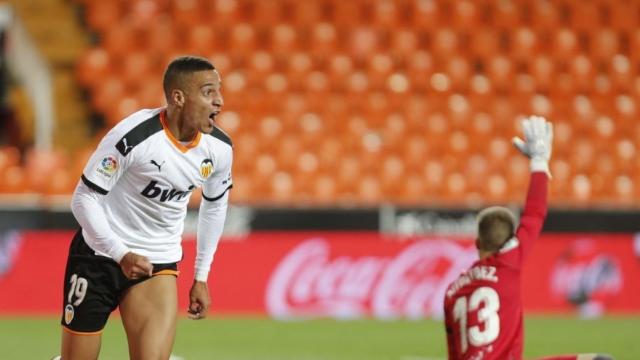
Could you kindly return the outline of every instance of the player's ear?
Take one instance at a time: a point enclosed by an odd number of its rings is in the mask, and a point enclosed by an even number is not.
[[[173,89],[171,93],[171,99],[174,104],[180,107],[184,106],[185,101],[185,97],[183,91],[178,89]]]
[[[481,248],[481,246],[479,238],[476,238],[475,241],[475,245],[476,249],[480,250]]]

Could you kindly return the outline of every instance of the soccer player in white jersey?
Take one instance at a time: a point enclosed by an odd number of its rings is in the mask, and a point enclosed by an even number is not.
[[[177,263],[182,259],[181,236],[189,198],[195,188],[202,187],[203,198],[199,210],[195,277],[190,293],[189,318],[203,319],[210,304],[207,278],[217,244],[222,232],[228,201],[228,191],[231,187],[232,145],[229,137],[214,125],[216,117],[223,107],[220,76],[213,65],[204,58],[186,56],[173,60],[165,71],[163,85],[167,103],[166,108],[140,110],[121,121],[104,137],[85,167],[72,199],[72,211],[81,227],[72,240],[65,273],[62,324],[62,360],[97,359],[101,344],[101,332],[111,312],[119,307],[132,359],[169,359],[174,340],[177,314]]]

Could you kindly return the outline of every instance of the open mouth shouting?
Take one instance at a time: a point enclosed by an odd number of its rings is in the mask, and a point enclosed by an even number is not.
[[[220,112],[221,111],[215,111],[211,113],[210,113],[209,117],[210,121],[209,122],[211,126],[215,125],[215,120],[217,116]]]

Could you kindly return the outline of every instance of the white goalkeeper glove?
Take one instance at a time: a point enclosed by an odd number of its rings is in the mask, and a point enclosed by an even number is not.
[[[552,124],[543,117],[537,116],[531,116],[523,120],[524,141],[518,137],[514,137],[512,141],[515,147],[522,153],[530,159],[530,170],[533,172],[545,172],[550,177],[549,162],[552,149],[553,129]]]

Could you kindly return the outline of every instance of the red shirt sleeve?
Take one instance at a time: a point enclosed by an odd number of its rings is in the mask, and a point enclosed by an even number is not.
[[[456,339],[455,329],[452,327],[455,325],[453,319],[451,318],[452,314],[451,304],[449,299],[445,298],[444,305],[445,322],[444,320],[445,327],[447,344],[448,358],[450,360],[459,358],[455,347],[456,343],[455,339]]]
[[[529,188],[524,210],[520,220],[520,223],[516,231],[516,236],[519,242],[520,254],[520,265],[530,252],[534,242],[539,237],[547,212],[548,176],[543,172],[535,172],[531,174]]]

